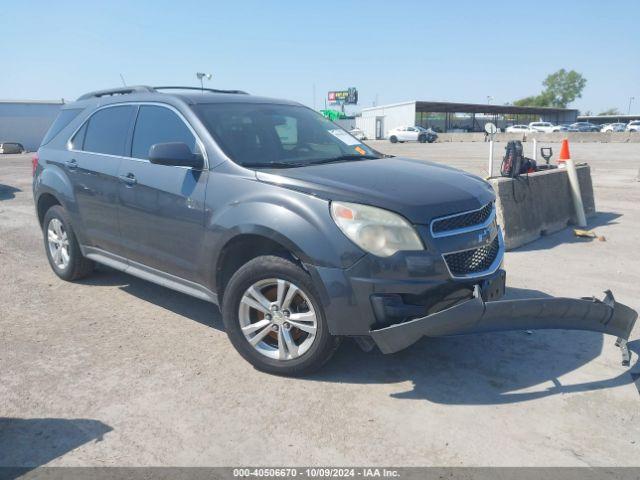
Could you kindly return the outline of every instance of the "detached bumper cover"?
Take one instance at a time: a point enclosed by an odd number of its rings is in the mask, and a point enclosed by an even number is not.
[[[372,338],[383,353],[393,353],[408,347],[424,336],[433,337],[516,330],[557,329],[593,331],[612,335],[618,337],[623,350],[633,328],[638,315],[636,311],[615,301],[611,292],[607,291],[603,301],[592,298],[575,299],[565,298],[545,298],[506,300],[483,302],[478,287],[473,298],[440,312],[370,332]]]

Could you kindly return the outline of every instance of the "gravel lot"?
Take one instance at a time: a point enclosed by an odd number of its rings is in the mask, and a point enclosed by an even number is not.
[[[307,379],[278,378],[257,372],[238,356],[227,340],[215,306],[104,268],[84,282],[73,284],[60,281],[48,267],[32,203],[30,155],[0,157],[0,465],[132,466],[143,465],[262,465],[625,466],[640,465],[640,395],[636,384],[640,341],[629,344],[634,352],[631,369],[620,365],[620,355],[613,338],[585,332],[517,332],[446,339],[426,339],[407,350],[391,356],[363,352],[352,342],[344,342],[333,361],[320,373]],[[510,296],[529,296],[540,292],[569,296],[596,295],[610,287],[620,301],[640,310],[640,181],[640,146],[636,144],[572,144],[573,159],[592,163],[598,215],[591,223],[607,242],[577,239],[567,229],[506,254]],[[486,162],[486,143],[400,144],[370,142],[387,153],[439,160],[481,175]],[[505,144],[498,144],[497,157]]]

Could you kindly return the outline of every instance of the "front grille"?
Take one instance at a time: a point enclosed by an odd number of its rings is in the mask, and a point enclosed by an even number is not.
[[[486,205],[481,209],[469,212],[461,213],[457,215],[451,216],[445,218],[434,220],[432,224],[432,232],[436,234],[482,224],[489,218],[493,210],[493,202]]]
[[[444,258],[452,275],[457,276],[462,276],[472,274],[476,274],[488,270],[496,259],[499,251],[499,236],[496,236],[491,244],[475,249],[449,254],[445,254]]]

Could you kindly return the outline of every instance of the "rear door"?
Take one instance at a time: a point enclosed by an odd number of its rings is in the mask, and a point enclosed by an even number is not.
[[[69,155],[65,167],[68,171],[76,196],[80,220],[83,224],[87,242],[90,246],[119,255],[123,252],[118,223],[118,170],[123,157],[136,108],[130,104],[105,107],[96,111],[71,138]]]
[[[154,144],[172,142],[182,142],[187,144],[193,153],[203,153],[201,143],[185,119],[172,107],[155,104],[142,104],[139,108],[131,142],[131,157],[122,161],[119,171],[120,182],[119,189],[119,223],[127,258],[142,265],[192,281],[202,280],[198,274],[202,267],[199,262],[204,230],[204,213],[205,191],[209,173],[207,168],[197,170],[189,167],[157,165],[148,161],[149,148]]]

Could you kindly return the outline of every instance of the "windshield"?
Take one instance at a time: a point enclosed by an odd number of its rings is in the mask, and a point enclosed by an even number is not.
[[[306,166],[313,164],[376,158],[382,158],[382,155],[367,146],[329,120],[312,110],[303,106],[259,103],[217,103],[193,105],[194,110],[223,150],[233,161],[247,167],[256,168],[282,168]]]

